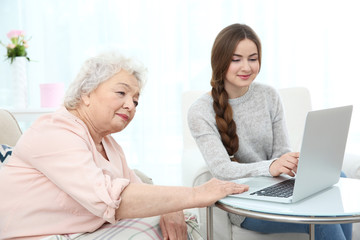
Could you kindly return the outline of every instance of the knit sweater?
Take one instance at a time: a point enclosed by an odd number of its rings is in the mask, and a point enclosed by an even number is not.
[[[269,167],[271,163],[285,153],[291,151],[287,132],[282,103],[278,93],[273,87],[255,82],[250,85],[248,92],[242,96],[234,99],[229,99],[229,103],[233,110],[233,118],[236,124],[237,133],[239,140],[239,149],[234,155],[238,162],[232,162],[222,142],[217,128],[213,106],[213,100],[211,95],[207,93],[203,95],[191,105],[188,111],[188,123],[191,133],[195,140],[203,156],[212,175],[217,178],[225,180],[229,180],[253,176],[271,176],[269,172]]]

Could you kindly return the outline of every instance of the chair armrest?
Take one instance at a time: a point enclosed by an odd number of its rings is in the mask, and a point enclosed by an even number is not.
[[[355,178],[360,179],[360,154],[345,153],[342,169],[348,178]]]
[[[137,169],[133,169],[133,170],[138,177],[140,178],[143,183],[149,184],[153,184],[152,178],[149,177],[145,174],[139,170]]]
[[[214,239],[228,240],[232,240],[232,231],[231,227],[232,225],[226,212],[216,207],[213,207],[213,229]],[[212,178],[211,174],[206,167],[203,167],[198,170],[194,176],[193,182],[193,186],[197,186],[202,184],[206,182]],[[199,220],[200,232],[202,236],[206,239],[206,228],[207,224],[206,219],[206,208],[199,208]]]
[[[191,187],[200,185],[206,182],[212,178],[207,166],[198,148],[196,146],[184,149],[182,157],[182,177],[183,185]],[[214,206],[213,211],[213,227],[214,239],[231,240],[232,232],[230,221],[226,212]],[[197,209],[192,209],[193,212],[198,215],[199,226],[200,228],[200,233],[205,240],[207,236],[206,231],[206,208],[199,208]]]
[[[207,167],[201,153],[197,147],[196,146],[194,147],[190,147],[186,149],[183,150],[182,155],[182,185],[190,187],[194,186],[194,182],[196,178],[199,174],[199,169],[203,169]]]

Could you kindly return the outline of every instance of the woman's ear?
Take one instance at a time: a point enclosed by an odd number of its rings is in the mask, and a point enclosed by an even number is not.
[[[89,94],[83,95],[81,96],[82,102],[83,102],[85,106],[89,106],[90,104],[90,92]]]

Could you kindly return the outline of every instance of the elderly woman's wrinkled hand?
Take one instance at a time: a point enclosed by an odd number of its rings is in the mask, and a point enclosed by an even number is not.
[[[212,178],[212,179],[205,183],[199,186],[195,187],[194,188],[194,195],[195,201],[199,203],[199,207],[205,207],[210,205],[214,203],[218,200],[223,198],[231,194],[239,194],[248,191],[249,187],[248,185],[240,184],[236,184],[238,183],[228,181],[224,181],[214,178]]]
[[[187,226],[185,222],[185,217],[183,211],[180,211],[176,212],[162,215],[160,219],[160,226],[164,239],[165,240],[187,240]]]

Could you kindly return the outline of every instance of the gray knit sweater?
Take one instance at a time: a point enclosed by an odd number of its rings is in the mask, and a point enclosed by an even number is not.
[[[213,98],[207,93],[194,102],[188,111],[188,122],[191,133],[195,140],[213,176],[220,179],[229,180],[252,176],[270,176],[269,167],[273,160],[290,151],[291,151],[285,122],[283,108],[279,94],[275,89],[267,85],[254,82],[250,86],[248,92],[244,95],[238,98],[228,100],[233,110],[233,118],[236,123],[239,140],[239,148],[235,155],[236,159],[241,163],[231,162],[226,150],[221,141],[220,135],[217,129],[213,107]]]

